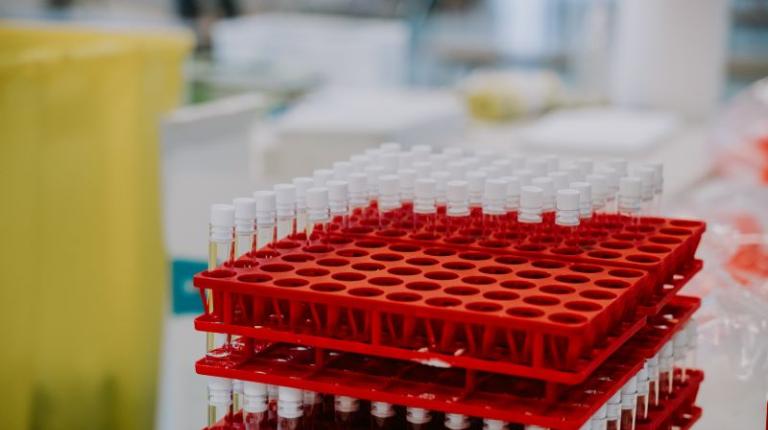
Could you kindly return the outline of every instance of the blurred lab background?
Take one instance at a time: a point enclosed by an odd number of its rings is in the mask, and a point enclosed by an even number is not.
[[[193,317],[203,309],[191,275],[205,269],[208,206],[310,172],[385,141],[517,152],[663,161],[666,173],[665,210],[669,214],[703,218],[710,224],[701,252],[706,272],[687,292],[703,296],[700,361],[707,374],[700,402],[706,412],[697,429],[760,428],[764,425],[768,375],[768,91],[768,31],[768,0],[0,0],[0,182],[2,190],[0,297],[4,345],[0,354],[0,429],[188,429],[204,426],[205,381],[194,374],[193,363],[203,352],[203,334],[193,332]]]

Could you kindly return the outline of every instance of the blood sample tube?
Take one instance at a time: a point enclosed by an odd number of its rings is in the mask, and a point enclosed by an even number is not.
[[[413,232],[424,231],[430,233],[434,233],[436,225],[436,215],[437,211],[435,199],[436,183],[435,179],[427,179],[426,178],[416,180],[414,189],[413,222]]]
[[[609,399],[606,405],[606,430],[619,430],[620,428],[621,397],[621,393],[622,392],[618,391]]]
[[[579,191],[579,216],[581,220],[587,220],[591,219],[593,215],[592,207],[592,187],[590,183],[578,181],[570,183],[570,188]]]
[[[649,405],[655,407],[659,406],[660,402],[660,374],[659,370],[660,352],[646,360],[648,367],[649,393]]]
[[[637,395],[637,375],[630,377],[621,390],[621,430],[634,430],[636,419]]]
[[[583,175],[581,170],[577,164],[573,163],[568,163],[561,166],[561,170],[569,175],[569,182],[583,182],[585,179],[585,175]]]
[[[331,223],[338,225],[343,229],[347,229],[349,225],[348,183],[346,181],[336,180],[331,180],[327,182],[328,194],[329,200],[328,200],[331,219]]]
[[[612,158],[607,160],[605,164],[609,167],[613,168],[617,173],[618,178],[620,179],[627,176],[628,170],[628,163],[626,159],[620,158]]]
[[[509,430],[506,422],[500,420],[490,419],[483,419],[483,425],[482,430]]]
[[[250,382],[244,382],[243,411],[243,423],[246,430],[269,430],[268,413],[267,390],[266,384]]]
[[[371,404],[370,416],[371,414],[370,426],[371,430],[397,430],[398,428],[395,410],[391,403],[373,401]]]
[[[661,399],[667,399],[673,390],[673,368],[674,352],[673,341],[669,339],[662,349],[659,361],[659,387]]]
[[[556,215],[555,224],[563,229],[564,237],[569,238],[573,236],[575,232],[575,228],[579,225],[580,220],[579,215],[580,215],[579,206],[580,192],[573,189],[562,189],[557,191],[556,200]]]
[[[398,170],[409,169],[413,168],[414,158],[414,154],[410,151],[403,151],[398,154]]]
[[[518,222],[525,224],[539,224],[542,222],[543,192],[541,188],[533,186],[521,186],[520,207],[518,217]]]
[[[470,211],[473,218],[479,221],[482,219],[482,211],[483,197],[486,178],[486,174],[481,171],[471,171],[466,173],[466,178],[468,186],[468,191]]]
[[[323,417],[323,396],[317,392],[304,390],[303,393],[303,408],[304,426],[305,430],[311,430],[320,429],[320,422]]]
[[[252,251],[256,245],[255,241],[256,239],[256,201],[252,198],[243,197],[233,199],[233,205],[235,209],[235,258],[236,258]]]
[[[432,417],[430,411],[420,408],[407,407],[406,414],[407,430],[427,430],[431,422]]]
[[[333,179],[334,174],[333,170],[329,169],[316,169],[313,173],[313,187],[325,187],[327,181]]]
[[[464,430],[470,428],[470,422],[469,418],[465,415],[460,414],[446,413],[444,421],[444,426],[446,430]]]
[[[368,195],[369,203],[373,207],[378,207],[379,189],[379,180],[381,176],[385,174],[385,170],[382,166],[378,165],[372,165],[367,168],[366,172],[368,187]]]
[[[631,220],[636,220],[641,209],[641,179],[634,177],[622,177],[619,182],[619,190],[617,198],[617,205],[618,213],[622,216],[627,217]]]
[[[293,184],[296,188],[296,232],[300,234],[306,234],[306,232],[308,221],[308,212],[306,202],[306,191],[313,187],[314,182],[311,178],[305,177],[298,177],[293,179]]]
[[[491,165],[499,170],[499,177],[509,176],[513,174],[512,163],[507,159],[498,159],[493,161],[492,161]]]
[[[278,184],[273,187],[276,200],[276,214],[277,228],[276,237],[278,241],[295,235],[297,231],[296,210],[296,186],[292,184]]]
[[[592,430],[606,430],[607,424],[607,405],[603,404],[594,414],[589,421],[590,426],[589,429]]]
[[[496,151],[492,149],[487,149],[483,148],[485,149],[480,149],[476,151],[476,156],[479,160],[481,165],[488,165],[492,164],[494,160],[499,156]]]
[[[401,206],[405,215],[409,216],[412,212],[415,182],[418,173],[413,169],[408,168],[399,170],[397,176],[399,177],[400,199]]]
[[[555,218],[555,193],[553,180],[547,176],[541,176],[533,179],[531,183],[532,185],[541,189],[542,191],[542,218],[544,223],[548,225],[554,224]]]
[[[231,263],[234,259],[235,215],[235,208],[231,205],[213,204],[210,211],[209,242],[208,271],[214,270],[222,264]],[[211,333],[206,333],[206,350],[208,358],[222,358],[228,355],[227,348],[216,348],[222,343],[226,343],[226,336],[218,335]],[[212,316],[215,312],[214,296],[212,290],[206,289],[205,293],[206,297],[207,313]]]
[[[446,236],[453,236],[458,234],[470,224],[470,214],[468,190],[468,183],[465,181],[456,180],[454,181],[449,181],[446,185],[447,209],[446,213],[447,217],[446,232]]]
[[[389,142],[385,142],[380,145],[379,148],[381,151],[387,153],[392,152],[396,153],[402,150],[402,146],[400,143],[391,141]]]
[[[654,169],[646,166],[638,166],[633,171],[633,176],[638,177],[641,181],[641,186],[642,212],[646,214],[652,211],[654,192],[655,179],[654,178]]]
[[[359,408],[359,400],[348,396],[335,396],[334,401],[335,429],[340,430],[351,430],[359,420],[358,414]]]
[[[506,210],[505,206],[507,194],[508,185],[506,181],[498,179],[486,180],[483,198],[482,212],[483,216],[483,227],[486,233],[490,235],[501,230],[504,227],[506,219]]]
[[[307,240],[308,245],[323,239],[326,228],[326,224],[330,221],[329,198],[328,188],[316,187],[308,189],[306,195],[308,211]]]
[[[389,175],[384,175],[379,178],[379,199],[378,203],[379,223],[379,228],[383,228],[389,225],[396,220],[398,210],[401,208],[399,179],[397,175]]]
[[[676,333],[673,338],[673,352],[674,368],[673,372],[674,379],[673,384],[678,386],[684,384],[686,377],[686,367],[687,345],[686,330],[683,328]]]
[[[465,161],[461,159],[448,162],[446,168],[450,175],[450,180],[464,180],[468,169]]]
[[[359,222],[364,215],[364,211],[368,206],[368,191],[367,174],[356,172],[350,174],[348,178],[348,186],[349,194],[348,198],[350,210],[350,218]]]
[[[649,388],[648,361],[646,361],[644,365],[637,374],[637,390],[636,413],[637,420],[646,420],[648,416],[650,397],[649,399]]]
[[[229,423],[232,418],[232,382],[229,378],[211,377],[208,380],[208,426],[211,427],[222,419]]]
[[[605,206],[604,211],[605,213],[614,214],[617,212],[617,205],[616,196],[618,192],[619,180],[618,172],[614,169],[610,167],[600,167],[597,171],[598,173],[606,178],[605,199]]]
[[[274,243],[276,236],[276,195],[274,191],[257,191],[253,194],[256,201],[257,249],[262,249]]]
[[[302,429],[302,420],[303,412],[302,408],[303,396],[301,390],[294,388],[282,386],[278,388],[277,425],[277,430],[298,430]]]
[[[588,174],[586,177],[586,181],[590,183],[592,188],[593,213],[603,213],[605,210],[607,187],[607,179],[605,176],[597,174]]]
[[[348,176],[352,171],[352,164],[347,161],[337,161],[333,163],[333,175],[332,179],[336,180],[347,181]]]
[[[435,201],[437,212],[437,225],[445,226],[446,222],[447,202],[447,195],[446,190],[450,175],[448,171],[434,171],[431,176],[435,181]]]
[[[505,210],[507,214],[508,225],[513,226],[517,221],[518,213],[520,205],[520,201],[521,185],[519,179],[515,176],[508,176],[500,178],[507,183],[507,189],[505,203]]]
[[[661,213],[662,205],[661,206],[662,201],[664,182],[664,178],[663,163],[657,162],[652,162],[647,165],[654,170],[654,196],[652,206],[652,213],[657,215]]]

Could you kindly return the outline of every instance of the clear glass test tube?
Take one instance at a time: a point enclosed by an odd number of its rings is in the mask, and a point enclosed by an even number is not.
[[[246,430],[270,430],[268,418],[268,411],[267,388],[265,384],[250,382],[244,382],[243,409],[243,423]]]
[[[637,376],[635,375],[629,379],[621,389],[621,424],[620,428],[623,430],[634,430],[636,421],[637,393]]]
[[[431,412],[425,409],[419,408],[408,407],[406,410],[406,421],[408,430],[429,430],[432,418]]]
[[[303,395],[301,390],[295,388],[280,386],[278,390],[277,421],[277,430],[301,430],[303,421],[303,410],[302,406],[303,400]]]
[[[417,233],[421,231],[432,234],[436,231],[437,219],[437,211],[435,198],[436,186],[436,180],[428,178],[422,178],[415,181],[414,190],[413,219],[413,232]]]
[[[556,211],[555,224],[563,230],[563,237],[567,240],[575,235],[575,231],[580,222],[579,213],[580,191],[571,189],[562,189],[557,191],[556,198]]]
[[[225,378],[213,377],[209,377],[208,384],[208,426],[211,427],[223,420],[228,423],[231,423],[232,413],[232,380]]]
[[[505,228],[507,219],[506,202],[508,184],[505,180],[499,179],[488,179],[485,184],[482,205],[483,224],[482,225],[486,238],[491,238],[495,233],[499,233]]]
[[[326,227],[330,220],[329,196],[328,189],[323,187],[309,189],[306,194],[308,210],[308,221],[306,239],[308,245],[324,241],[325,235]]]
[[[650,396],[649,378],[648,371],[648,362],[647,360],[644,366],[638,373],[637,378],[637,390],[636,411],[638,420],[643,420],[647,419],[649,410]]]
[[[234,260],[234,245],[235,209],[232,205],[216,204],[211,207],[209,233],[209,245],[208,270],[214,270],[222,264],[229,263]],[[226,351],[216,346],[226,342],[218,342],[216,337],[226,337],[224,336],[217,336],[213,333],[206,333],[206,349],[208,357],[215,358],[220,358],[226,355]],[[205,291],[207,308],[206,310],[207,314],[211,315],[215,314],[216,309],[212,290],[208,289]]]
[[[308,221],[308,211],[306,203],[306,191],[313,187],[313,179],[308,177],[299,177],[294,179],[293,180],[293,184],[296,188],[296,232],[300,234],[306,234],[306,232]]]
[[[396,417],[396,412],[392,404],[384,402],[379,402],[373,401],[371,404],[371,409],[370,413],[371,417],[371,424],[370,426],[371,430],[396,430],[399,428]]]
[[[533,186],[523,186],[521,189],[520,208],[518,214],[518,224],[525,230],[524,232],[527,236],[535,238],[541,226],[543,220],[542,216],[543,192],[541,188]]]
[[[264,249],[272,245],[276,239],[276,193],[273,191],[255,191],[254,198],[256,201],[257,249]]]
[[[471,221],[470,216],[468,185],[467,181],[459,180],[449,181],[446,185],[446,197],[447,201],[446,214],[446,237],[449,237],[461,234],[464,229],[468,227]]]
[[[292,184],[276,184],[273,189],[275,193],[276,203],[276,239],[279,240],[294,236],[297,232],[296,205],[296,186]]]
[[[242,256],[252,251],[256,245],[255,241],[256,239],[256,201],[252,198],[237,198],[233,200],[233,205],[235,209],[235,258]]]
[[[381,175],[378,180],[379,184],[378,212],[379,218],[379,228],[383,229],[394,226],[398,217],[398,212],[401,207],[400,196],[400,184],[399,177],[393,174]]]

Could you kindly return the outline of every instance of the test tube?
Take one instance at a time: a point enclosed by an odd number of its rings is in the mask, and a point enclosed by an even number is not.
[[[652,213],[658,215],[661,211],[661,206],[663,193],[664,179],[663,163],[657,162],[652,162],[647,165],[654,170],[654,194],[652,206]]]
[[[349,174],[352,173],[352,166],[351,162],[345,161],[337,161],[333,163],[333,178],[331,179],[337,180],[346,181]]]
[[[617,173],[618,178],[620,179],[627,176],[628,170],[628,163],[626,159],[620,158],[612,158],[607,160],[605,164],[610,167],[614,169]]]
[[[232,205],[220,204],[213,204],[210,209],[209,242],[208,270],[214,270],[222,264],[234,261],[235,209]],[[216,348],[217,342],[215,333],[206,333],[206,346],[207,356],[211,358],[222,358],[228,354],[225,349]],[[215,313],[214,297],[213,292],[209,289],[205,290],[207,310],[206,311],[210,316]]]
[[[368,206],[368,191],[367,174],[356,172],[350,174],[348,178],[349,180],[348,186],[349,194],[348,200],[349,200],[350,211],[351,211],[350,215],[354,217],[361,217],[365,208]]]
[[[508,185],[506,181],[498,179],[486,180],[484,189],[482,210],[483,216],[483,226],[486,230],[488,234],[492,234],[503,227],[507,212],[505,207]]]
[[[594,414],[589,421],[590,426],[589,429],[592,430],[606,430],[607,424],[607,405],[603,404]]]
[[[442,171],[446,170],[449,159],[448,155],[442,154],[430,154],[429,161],[431,162],[433,171]]]
[[[414,162],[424,162],[429,161],[429,158],[432,152],[432,147],[429,145],[419,144],[421,145],[415,145],[410,149],[413,154]]]
[[[276,238],[279,240],[295,235],[297,231],[296,212],[296,186],[292,184],[278,184],[273,187],[275,193],[276,205],[276,215],[277,227]]]
[[[256,245],[256,201],[252,198],[243,197],[233,199],[233,205],[235,209],[235,258],[246,254],[253,250]]]
[[[634,169],[633,176],[638,177],[641,181],[641,197],[643,206],[642,211],[644,213],[648,213],[653,210],[654,187],[655,183],[654,174],[654,169],[646,166],[639,166]]]
[[[542,216],[543,222],[550,224],[555,222],[555,192],[553,180],[547,176],[541,176],[533,179],[531,183],[532,185],[541,189],[542,191]]]
[[[411,214],[414,197],[414,190],[417,173],[415,169],[406,168],[398,171],[400,194],[400,200],[401,206],[406,214]]]
[[[606,405],[606,430],[619,430],[620,426],[621,398],[621,393],[622,392],[618,391],[609,399]]]
[[[435,230],[437,220],[436,215],[437,211],[435,199],[436,183],[435,179],[416,179],[414,191],[413,220],[413,231],[423,230],[432,234]]]
[[[446,168],[450,175],[450,180],[464,180],[466,177],[466,173],[468,169],[466,164],[464,160],[459,159],[448,162]]]
[[[313,391],[303,390],[303,406],[304,428],[306,430],[313,430],[320,427],[320,420],[322,420],[323,404],[323,399],[321,394]]]
[[[334,401],[334,408],[335,424],[334,428],[338,430],[352,430],[356,424],[357,418],[357,414],[359,410],[359,400],[348,396],[335,396]]]
[[[379,148],[382,152],[389,153],[394,153],[398,152],[402,150],[402,146],[400,143],[396,142],[383,142],[379,147]]]
[[[371,416],[371,430],[397,430],[398,426],[397,423],[395,409],[391,403],[373,401],[371,404],[371,408],[370,412]]]
[[[380,166],[383,167],[384,174],[395,174],[399,167],[399,153],[395,152],[390,152],[386,153],[383,153],[380,158]]]
[[[312,187],[314,182],[311,178],[305,177],[298,177],[293,179],[292,183],[296,188],[296,229],[297,233],[306,235],[306,231],[308,222],[308,213],[306,201],[306,192]]]
[[[500,177],[508,176],[513,174],[513,170],[512,163],[507,159],[497,159],[490,164],[500,170]]]
[[[579,215],[580,191],[572,189],[562,189],[557,191],[556,200],[556,215],[555,224],[563,229],[566,237],[571,237],[575,232],[575,228],[579,225],[580,221]]]
[[[243,412],[243,423],[246,430],[269,430],[267,394],[267,388],[266,384],[244,381]]]
[[[483,426],[482,430],[508,430],[507,423],[503,421],[494,419],[487,419],[487,418],[483,420]]]
[[[659,368],[660,356],[660,352],[646,360],[648,366],[649,394],[649,406],[657,407],[660,403],[660,386],[659,382],[660,376]]]
[[[585,175],[583,175],[581,170],[577,164],[571,162],[561,166],[561,170],[569,175],[569,182],[583,182],[585,179]]]
[[[270,384],[267,387],[267,397],[268,409],[267,413],[268,417],[268,421],[271,429],[277,428],[278,416],[279,386]]]
[[[280,386],[278,390],[277,421],[277,430],[297,430],[301,429],[302,419],[303,414],[302,407],[303,396],[301,390],[295,388]]]
[[[413,163],[412,167],[415,172],[416,170],[416,178],[429,178],[432,172],[434,167],[432,163],[428,161],[418,161]]]
[[[519,179],[515,176],[505,176],[500,179],[507,183],[507,188],[505,202],[505,210],[507,214],[507,220],[509,225],[512,225],[517,222],[517,217],[520,204],[520,189],[521,187]]]
[[[586,181],[590,183],[592,187],[592,191],[593,213],[600,213],[605,210],[607,187],[607,179],[605,176],[597,174],[588,174],[586,177]]]
[[[686,367],[690,369],[696,368],[697,363],[698,341],[698,323],[695,319],[691,319],[688,323],[685,328],[686,332],[687,344],[687,357],[686,359],[687,363]]]
[[[587,182],[578,181],[570,183],[570,188],[579,191],[579,216],[581,220],[586,220],[591,219],[593,215],[592,190],[591,184]]]
[[[469,197],[468,182],[460,180],[449,181],[446,185],[446,195],[447,201],[446,216],[447,214],[446,236],[452,236],[458,234],[468,226],[470,218]]]
[[[447,430],[464,430],[470,428],[470,420],[466,415],[450,413],[445,413],[444,425]]]
[[[606,180],[605,207],[604,212],[613,214],[617,212],[617,207],[616,196],[618,192],[619,184],[619,179],[618,172],[614,169],[610,167],[601,167],[597,170],[599,174],[605,176]]]
[[[634,177],[622,177],[619,182],[619,190],[617,198],[617,208],[620,215],[633,219],[637,218],[641,209],[641,179]]]
[[[486,174],[481,171],[471,171],[466,173],[466,179],[468,186],[468,191],[470,211],[473,216],[480,216],[482,212],[483,197],[486,178]]]
[[[637,397],[637,375],[630,377],[621,390],[621,430],[634,430],[636,419]]]
[[[648,360],[640,370],[637,375],[637,393],[636,410],[637,418],[641,420],[647,420],[649,408],[649,389]]]
[[[257,249],[262,249],[274,243],[276,236],[276,195],[274,191],[257,191],[253,194],[256,201]]]
[[[541,159],[545,161],[547,166],[547,173],[551,173],[559,170],[560,166],[560,161],[558,156],[553,154],[549,154],[541,157]]]
[[[412,152],[408,151],[409,152],[400,152],[398,155],[398,170],[407,169],[412,168],[414,161],[414,156]]]
[[[232,418],[232,382],[230,379],[217,377],[209,377],[208,382],[208,426],[212,427],[221,420],[225,420],[228,424]]]
[[[328,189],[323,187],[314,187],[307,190],[306,196],[308,211],[308,220],[306,240],[308,244],[320,240],[327,224],[330,220],[329,195]]]
[[[523,186],[521,188],[520,207],[518,215],[518,222],[524,224],[540,224],[542,220],[543,192],[541,188],[533,186]]]
[[[520,169],[515,172],[515,176],[519,179],[521,186],[527,186],[531,185],[531,182],[535,176],[536,176],[534,172],[529,169]]]
[[[430,411],[421,408],[408,407],[406,410],[406,414],[407,430],[427,430],[429,427],[432,419]]]
[[[548,171],[548,163],[546,159],[540,158],[534,158],[528,160],[526,168],[532,171],[535,177],[547,176]]]
[[[313,187],[324,187],[328,180],[333,179],[334,174],[333,170],[329,169],[316,169],[313,173]]]
[[[232,379],[232,405],[233,416],[242,409],[242,404],[244,396],[244,381],[235,379]]]
[[[379,198],[378,202],[379,218],[379,227],[383,228],[388,225],[396,219],[396,211],[401,208],[400,195],[400,185],[398,175],[382,175],[379,179]]]
[[[548,173],[548,177],[552,178],[553,184],[553,188],[555,192],[559,190],[568,188],[569,181],[569,175],[567,172],[559,171],[553,171]]]
[[[382,166],[376,165],[372,165],[367,168],[366,171],[368,187],[368,197],[369,201],[372,206],[378,207],[379,191],[379,178],[385,174],[385,170]]]
[[[367,156],[362,154],[357,154],[350,157],[351,168],[352,172],[360,173],[364,172],[366,167],[371,163],[371,159]]]
[[[661,354],[659,360],[659,385],[660,395],[662,399],[667,399],[673,390],[673,366],[674,352],[673,341],[669,340],[664,346],[661,351]]]
[[[438,217],[445,214],[447,203],[446,187],[450,177],[450,173],[446,171],[433,171],[431,176],[435,181],[435,205],[436,203]]]
[[[526,159],[524,156],[520,155],[513,154],[506,157],[506,159],[510,162],[512,170],[516,176],[518,171],[525,168],[526,163]]]
[[[348,184],[346,181],[332,180],[327,182],[329,201],[329,210],[332,224],[333,223],[340,225],[342,229],[347,229],[349,226],[349,221]]]
[[[673,375],[674,379],[673,384],[681,385],[685,382],[686,376],[686,361],[688,351],[687,346],[686,330],[683,328],[676,333],[673,338],[673,352],[674,368],[677,368]]]

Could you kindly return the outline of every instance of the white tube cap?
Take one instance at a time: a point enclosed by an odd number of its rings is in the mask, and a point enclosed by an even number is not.
[[[519,179],[521,186],[526,186],[531,185],[531,181],[535,176],[534,172],[528,169],[520,169],[515,172],[515,176]]]
[[[210,209],[210,224],[217,227],[230,228],[234,228],[235,210],[234,206],[226,204],[213,204]]]
[[[274,224],[276,213],[276,192],[269,190],[262,190],[254,192],[254,197],[256,201],[256,205],[257,211],[256,216],[257,220],[257,224],[263,225]]]
[[[389,175],[384,175],[379,178],[379,209],[385,211],[395,209],[400,207],[400,203],[399,192],[400,188],[399,177],[396,175],[387,174]]]
[[[328,180],[332,179],[334,175],[333,170],[329,169],[316,169],[313,173],[314,187],[324,187]]]
[[[387,152],[382,154],[380,159],[381,165],[386,173],[394,174],[398,170],[399,166],[399,153],[395,152]]]
[[[236,223],[235,227],[237,232],[253,232],[254,223],[256,216],[256,202],[253,198],[243,197],[233,199],[233,204],[235,212],[235,217]]]
[[[592,187],[590,183],[586,182],[578,182],[573,182],[570,184],[570,188],[579,191],[580,195],[579,201],[580,211],[580,219],[592,218]]]
[[[446,197],[448,205],[447,210],[447,214],[450,216],[465,216],[469,215],[469,190],[467,181],[457,180],[447,182],[446,187]]]
[[[527,165],[527,169],[531,170],[535,177],[543,176],[547,175],[548,171],[548,163],[546,159],[540,158],[532,158],[534,159],[529,159]]]
[[[554,210],[555,201],[554,190],[554,184],[552,179],[546,176],[540,176],[535,178],[531,181],[531,185],[540,188],[542,191],[542,210],[546,212]]]
[[[562,171],[553,171],[547,174],[553,180],[553,186],[555,191],[568,188],[568,185],[570,181],[569,173]]]
[[[309,219],[316,222],[325,221],[329,219],[329,192],[327,188],[323,187],[314,187],[307,190],[306,197]]]
[[[397,152],[401,151],[402,147],[403,146],[399,143],[395,142],[385,142],[380,145],[379,149],[383,152]]]
[[[296,199],[296,186],[292,184],[276,184],[273,188],[276,197],[277,217],[289,217],[295,215]]]
[[[348,175],[352,172],[352,163],[347,161],[338,161],[333,163],[333,179],[338,180],[347,180]]]
[[[307,177],[298,177],[293,179],[292,183],[296,188],[296,205],[298,209],[304,209],[306,206],[306,193],[308,189],[312,188],[314,184],[314,179]]]

